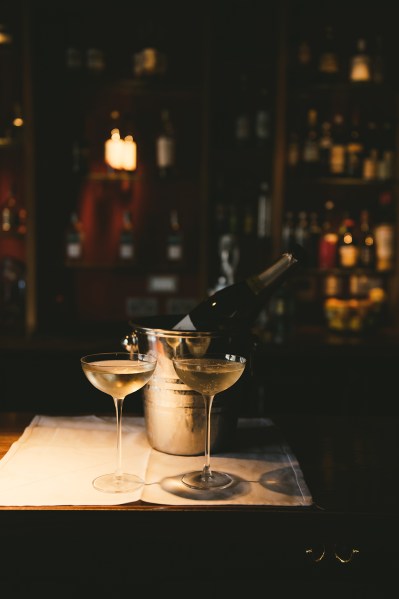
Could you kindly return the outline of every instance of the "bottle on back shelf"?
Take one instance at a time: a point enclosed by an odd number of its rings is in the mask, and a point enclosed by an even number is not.
[[[135,247],[133,229],[132,218],[130,210],[124,210],[122,217],[122,224],[119,239],[119,259],[125,261],[129,261],[134,259],[135,255]]]
[[[324,37],[318,63],[318,78],[320,83],[327,83],[336,82],[339,78],[341,69],[340,60],[334,29],[329,23],[325,28],[324,33]]]
[[[66,255],[67,259],[74,260],[78,260],[82,258],[83,251],[83,231],[82,224],[76,211],[71,214],[69,225],[67,229],[66,236]]]
[[[352,82],[370,82],[372,79],[372,69],[371,58],[367,51],[367,43],[365,38],[361,37],[357,39],[355,52],[350,60],[349,69],[349,80]]]
[[[236,107],[233,122],[233,134],[235,143],[239,147],[245,147],[250,143],[251,137],[251,111],[249,103],[248,76],[244,73],[241,73],[240,78],[238,94],[238,104]]]
[[[207,298],[196,306],[173,327],[174,330],[198,330],[200,331],[242,329],[250,327],[275,290],[288,278],[305,259],[305,252],[300,246],[296,246],[290,253],[285,253],[264,271],[228,286]]]
[[[19,220],[19,214],[18,205],[14,188],[12,185],[9,192],[1,206],[1,228],[3,232],[16,234],[18,232]]]
[[[364,209],[360,211],[360,227],[359,250],[359,265],[365,268],[374,268],[375,264],[375,246],[374,235],[370,223],[370,214],[368,210]]]
[[[392,199],[392,193],[389,191],[385,191],[380,194],[379,199],[378,213],[376,219],[376,224],[374,228],[374,235],[376,247],[376,269],[379,271],[386,271],[392,269],[394,265],[395,237],[395,217]]]
[[[168,109],[163,109],[161,113],[161,129],[156,141],[156,163],[161,179],[170,176],[175,166],[175,135],[173,123]]]
[[[176,263],[181,262],[183,258],[183,237],[180,223],[178,213],[176,209],[171,209],[169,217],[169,232],[167,238],[167,243],[166,252],[168,261]]]
[[[354,268],[357,264],[359,250],[355,233],[355,222],[347,212],[344,216],[339,229],[338,252],[339,266],[346,268]]]
[[[303,174],[306,176],[314,176],[318,174],[319,170],[319,162],[320,158],[319,153],[319,139],[317,125],[318,113],[313,107],[307,111],[307,122],[305,139],[304,139],[302,151],[302,162]]]

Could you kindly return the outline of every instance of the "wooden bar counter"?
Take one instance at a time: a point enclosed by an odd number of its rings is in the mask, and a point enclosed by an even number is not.
[[[266,506],[178,506],[150,505],[139,502],[117,506],[0,507],[1,553],[0,570],[2,585],[15,593],[41,589],[94,592],[104,597],[120,591],[171,592],[183,597],[195,580],[192,596],[203,595],[210,584],[213,591],[234,597],[264,589],[286,591],[305,590],[326,596],[326,581],[343,596],[352,597],[357,589],[365,597],[385,597],[383,588],[395,579],[399,555],[398,480],[399,468],[398,419],[389,414],[379,414],[377,405],[373,417],[313,414],[274,414],[269,416],[281,430],[298,460],[314,501],[311,507],[282,508]],[[17,440],[35,414],[26,412],[0,412],[0,457]]]

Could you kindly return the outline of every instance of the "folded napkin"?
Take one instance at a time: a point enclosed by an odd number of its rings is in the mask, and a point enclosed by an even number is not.
[[[312,498],[297,460],[270,419],[239,419],[236,452],[211,455],[211,468],[229,472],[235,479],[234,484],[224,490],[196,491],[185,487],[181,481],[182,473],[203,468],[204,456],[173,456],[152,449],[147,440],[144,419],[140,417],[123,416],[123,470],[135,473],[146,482],[142,487],[131,493],[104,493],[93,488],[92,481],[99,475],[113,471],[116,464],[116,428],[115,417],[79,416],[65,417],[36,416],[0,462],[0,506],[13,506],[98,505],[103,506],[119,505],[140,500],[154,504],[175,505],[197,505],[202,504],[231,505],[307,506],[312,504]]]

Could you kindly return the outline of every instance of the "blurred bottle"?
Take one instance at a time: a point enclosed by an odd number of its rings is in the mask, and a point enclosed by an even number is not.
[[[135,255],[135,244],[133,226],[131,211],[129,210],[124,210],[122,214],[122,221],[119,239],[118,256],[121,261],[130,261],[134,259]]]
[[[346,162],[345,167],[345,174],[349,177],[361,178],[363,171],[364,149],[365,149],[360,127],[360,116],[358,110],[354,110],[352,116],[348,140],[347,141],[345,155]]]
[[[271,241],[272,229],[272,200],[269,183],[266,181],[261,181],[258,197],[257,229],[257,235],[258,239],[263,239],[267,241]]]
[[[159,176],[164,179],[172,176],[175,168],[175,149],[176,147],[175,132],[169,109],[163,109],[161,112],[161,124],[160,131],[156,139],[156,165],[158,169]]]
[[[375,264],[375,244],[374,235],[370,223],[370,214],[369,210],[363,209],[360,213],[360,222],[359,227],[360,231],[359,246],[359,265],[365,268],[374,268]]]
[[[168,262],[178,263],[182,262],[184,255],[184,250],[183,235],[177,209],[171,209],[169,216],[169,230],[166,242],[166,254]]]
[[[233,119],[233,135],[235,143],[238,147],[245,147],[249,145],[251,141],[251,109],[249,99],[249,87],[248,76],[244,73],[240,73],[238,96],[238,101]]]
[[[26,294],[26,271],[25,264],[19,260],[9,256],[3,256],[0,261],[0,328],[7,330],[23,329],[24,325]]]
[[[330,153],[330,167],[329,169],[330,175],[337,176],[345,176],[346,156],[346,151],[347,141],[345,129],[345,123],[343,114],[340,112],[335,112],[333,116],[332,129],[332,143]]]
[[[285,252],[291,251],[291,247],[292,248],[295,242],[295,226],[294,215],[293,211],[290,210],[285,213],[285,217],[283,221],[282,228],[282,251]]]
[[[8,193],[1,206],[1,227],[3,232],[17,234],[19,227],[19,209],[14,185],[12,185]]]
[[[325,212],[323,221],[321,227],[321,234],[319,243],[318,262],[319,269],[334,269],[337,265],[337,258],[338,236],[333,216],[334,204],[332,201],[327,201],[325,205]]]
[[[76,211],[71,213],[69,224],[67,228],[66,235],[66,258],[72,260],[80,260],[83,255],[83,226]]]
[[[375,39],[375,47],[372,60],[372,79],[375,84],[384,84],[386,76],[385,69],[385,61],[383,45],[383,39],[381,35],[377,35]]]
[[[367,43],[365,37],[359,37],[356,42],[356,48],[354,54],[351,56],[349,66],[349,80],[352,82],[370,82],[372,79],[372,72],[371,57],[367,50]]]
[[[330,173],[330,168],[331,150],[333,142],[332,137],[332,127],[330,121],[324,121],[321,125],[321,133],[319,139],[319,160],[320,168],[319,166],[320,176],[328,176]]]
[[[373,119],[369,119],[367,122],[365,134],[365,150],[363,164],[362,175],[365,180],[373,180],[377,179],[379,151],[379,134],[377,122]]]
[[[394,266],[395,254],[395,213],[393,205],[392,194],[390,191],[385,191],[380,194],[378,204],[378,208],[376,216],[376,224],[374,228],[374,232],[376,259],[376,269],[379,271],[391,270]]]
[[[336,82],[339,78],[341,71],[340,59],[337,46],[334,29],[331,24],[325,25],[324,34],[321,46],[318,63],[318,79],[320,83],[327,83]]]
[[[270,94],[267,85],[263,83],[260,90],[254,117],[254,131],[255,141],[258,147],[266,147],[271,138],[271,117]]]
[[[307,111],[307,117],[305,137],[303,142],[302,155],[302,171],[305,176],[315,176],[319,174],[320,163],[318,131],[317,125],[318,114],[316,109],[312,108]]]
[[[322,233],[322,229],[320,225],[317,212],[313,211],[309,214],[308,241],[308,265],[311,267],[318,267],[320,238]]]
[[[358,264],[359,249],[355,231],[355,220],[347,213],[345,213],[338,231],[338,256],[339,266],[343,268],[353,268]]]
[[[311,84],[314,78],[312,49],[309,40],[306,38],[301,38],[296,47],[296,53],[293,60],[294,62],[294,82],[298,85],[306,85]]]

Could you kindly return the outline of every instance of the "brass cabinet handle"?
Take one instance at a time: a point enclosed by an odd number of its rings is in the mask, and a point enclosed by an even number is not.
[[[355,555],[359,554],[359,550],[356,548],[351,548],[351,550],[347,552],[347,555],[345,555],[341,552],[342,553],[339,553],[337,547],[335,547],[334,554],[335,559],[341,563],[343,564],[347,564],[351,562]]]
[[[306,554],[312,562],[317,563],[321,562],[324,558],[326,554],[326,550],[324,545],[323,545],[318,548],[307,548],[305,551]]]

